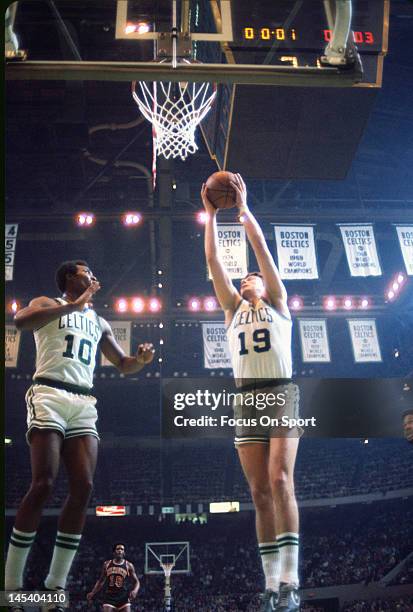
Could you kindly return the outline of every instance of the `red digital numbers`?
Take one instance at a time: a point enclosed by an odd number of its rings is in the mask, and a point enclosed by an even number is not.
[[[354,31],[353,34],[353,39],[355,43],[360,44],[368,44],[372,45],[376,42],[374,36],[372,32],[368,32]],[[328,29],[324,31],[324,40],[327,42],[331,42],[333,35],[332,30]]]

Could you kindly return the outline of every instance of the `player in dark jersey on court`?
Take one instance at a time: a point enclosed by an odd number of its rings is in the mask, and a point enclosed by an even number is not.
[[[104,562],[101,575],[91,592],[87,596],[88,603],[91,603],[96,594],[101,591],[104,586],[106,586],[103,602],[103,612],[109,612],[113,610],[121,610],[128,612],[131,610],[130,602],[135,599],[139,590],[140,586],[139,580],[136,574],[133,564],[125,559],[125,546],[121,543],[117,543],[113,547],[114,558]]]
[[[205,255],[211,273],[216,295],[225,314],[228,342],[236,386],[242,392],[236,394],[244,399],[246,393],[253,393],[257,402],[258,394],[265,398],[265,409],[272,422],[277,423],[285,416],[292,419],[298,417],[299,389],[291,382],[292,370],[291,333],[292,322],[287,303],[287,294],[260,227],[247,205],[246,187],[240,175],[236,174],[231,184],[236,193],[236,205],[258,264],[259,272],[250,273],[242,280],[239,292],[232,283],[218,255],[218,241],[216,220],[217,210],[209,200],[206,185],[202,187],[201,195],[207,214],[205,229]],[[237,420],[235,443],[243,470],[249,485],[256,512],[256,531],[265,579],[265,592],[262,598],[261,612],[296,612],[300,607],[298,568],[298,514],[293,477],[295,461],[301,429],[264,425],[261,421],[261,411],[238,400],[234,406],[234,415]],[[249,426],[252,421],[258,425]]]
[[[52,492],[61,461],[65,464],[68,480],[69,492],[58,521],[58,530],[50,568],[44,584],[46,589],[55,590],[64,589],[69,571],[80,542],[92,488],[98,449],[96,398],[92,395],[93,379],[97,347],[122,374],[136,373],[152,361],[154,352],[152,344],[140,344],[135,356],[126,356],[116,341],[108,323],[92,309],[93,296],[101,287],[85,261],[69,261],[63,263],[56,272],[56,281],[63,297],[53,299],[44,296],[33,299],[29,305],[16,313],[15,322],[18,329],[33,331],[36,347],[36,369],[31,386],[26,394],[28,431],[26,437],[30,446],[32,482],[18,509],[8,551],[5,570],[5,587],[11,591],[22,589],[25,564],[36,534],[43,509]],[[57,605],[46,609],[61,611],[64,606]],[[14,611],[23,610],[22,606],[16,605]]]

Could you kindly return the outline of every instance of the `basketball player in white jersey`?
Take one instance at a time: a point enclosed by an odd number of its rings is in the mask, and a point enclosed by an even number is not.
[[[97,457],[98,444],[96,400],[92,393],[96,353],[98,346],[106,357],[122,374],[136,373],[152,361],[154,353],[153,344],[140,344],[135,356],[126,356],[114,337],[109,324],[92,309],[93,296],[101,287],[85,261],[69,261],[62,264],[56,272],[56,282],[63,297],[53,299],[43,296],[34,299],[14,316],[17,329],[33,330],[36,347],[36,368],[32,385],[26,394],[28,427],[27,436],[31,456],[32,482],[18,509],[8,551],[5,572],[5,586],[7,590],[22,589],[24,567],[39,524],[43,508],[51,495],[61,459],[64,464],[68,478],[69,492],[59,518],[57,535],[49,572],[45,580],[45,589],[57,590],[64,589],[69,571],[80,542],[91,492]],[[58,605],[49,609],[64,610]],[[24,610],[18,606],[14,610]]]
[[[248,274],[241,282],[240,292],[235,288],[218,256],[218,243],[216,219],[217,210],[208,199],[206,186],[202,188],[201,195],[207,214],[205,229],[205,251],[217,298],[224,311],[229,346],[236,385],[244,392],[267,399],[265,414],[275,418],[285,414],[295,418],[298,413],[298,388],[292,383],[291,336],[292,323],[287,304],[287,294],[260,227],[247,205],[246,186],[238,173],[232,185],[236,192],[239,218],[243,223],[250,244],[255,254],[260,272]],[[265,427],[259,424],[260,413],[256,408],[236,404],[234,408],[235,417],[247,420],[252,417],[257,418],[257,427],[237,426],[235,443],[243,470],[249,485],[256,512],[256,526],[259,549],[265,576],[266,590],[262,597],[262,612],[278,611],[291,612],[299,609],[300,601],[298,590],[298,513],[294,490],[293,473],[301,430]]]
[[[103,612],[111,612],[114,610],[121,610],[124,612],[130,612],[131,608],[130,602],[136,598],[140,587],[140,583],[135,571],[134,565],[125,559],[125,547],[123,543],[118,543],[113,546],[113,559],[104,562],[101,574],[91,592],[87,594],[87,601],[90,604],[97,593],[99,593],[106,584],[106,588],[103,603]]]

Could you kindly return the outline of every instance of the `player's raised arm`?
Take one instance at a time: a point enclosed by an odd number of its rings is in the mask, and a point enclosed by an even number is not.
[[[267,295],[269,300],[280,313],[290,317],[287,303],[287,292],[281,278],[271,253],[268,247],[262,230],[251,211],[249,209],[247,203],[247,193],[245,184],[242,178],[239,174],[235,174],[235,180],[230,182],[237,194],[236,204],[244,226],[246,230],[247,236],[256,257],[260,271],[262,275]]]
[[[29,330],[33,330],[43,326],[67,314],[77,311],[82,311],[87,303],[91,301],[94,294],[101,287],[97,281],[92,281],[89,287],[74,301],[63,304],[59,304],[54,300],[44,296],[32,299],[28,306],[18,311],[14,318],[15,325],[18,329]]]
[[[100,348],[107,359],[123,374],[131,374],[139,372],[144,366],[152,362],[154,356],[155,350],[151,343],[144,343],[139,345],[135,356],[126,356],[124,352],[117,342],[108,323],[100,318],[103,330],[100,342]]]
[[[207,215],[207,219],[205,225],[205,252],[206,260],[210,270],[217,299],[225,313],[227,323],[232,317],[232,315],[241,300],[241,296],[231,281],[223,265],[218,256],[218,248],[217,225],[216,220],[217,210],[208,199],[206,184],[202,185],[201,196]]]
[[[91,592],[88,593],[86,597],[89,604],[90,603],[91,603],[96,594],[102,589],[105,583],[107,578],[106,575],[106,571],[107,561],[105,561],[102,568],[101,574],[98,580],[93,588]]]

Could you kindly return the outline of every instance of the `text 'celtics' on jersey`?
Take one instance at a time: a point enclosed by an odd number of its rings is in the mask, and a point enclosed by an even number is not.
[[[108,325],[106,321],[97,315],[95,311],[86,307],[82,312],[74,312],[63,316],[35,330],[34,335],[36,347],[36,370],[33,378],[47,378],[91,389],[93,385],[93,374],[95,366],[97,348],[103,332]],[[64,304],[69,303],[61,298],[56,298],[57,303]]]
[[[242,300],[235,312],[227,331],[227,335],[233,370],[235,380],[239,383],[243,380],[260,378],[269,379],[286,379],[292,377],[292,358],[291,347],[292,319],[280,313],[270,304],[260,298],[255,307],[246,300]]]

